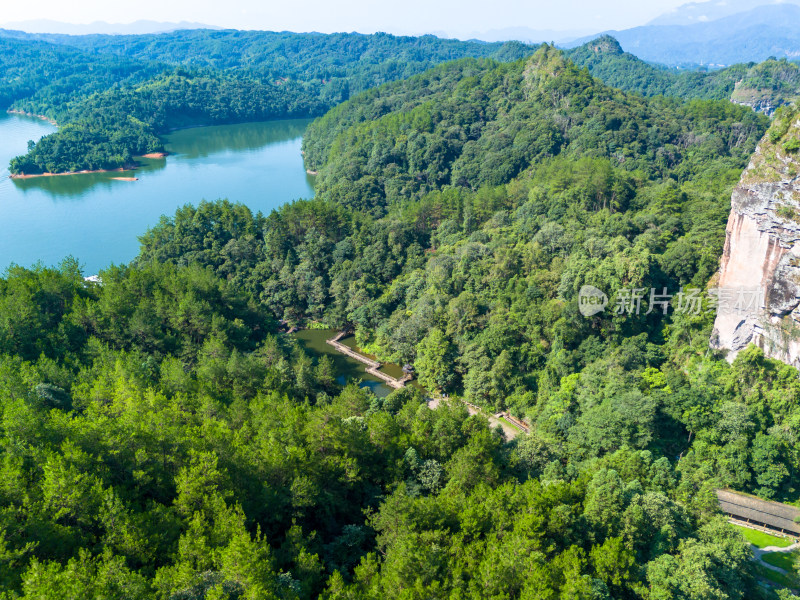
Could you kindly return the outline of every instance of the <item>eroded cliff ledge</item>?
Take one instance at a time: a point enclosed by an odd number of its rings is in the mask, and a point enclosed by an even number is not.
[[[778,113],[772,126],[760,143],[732,196],[732,205],[726,231],[726,238],[717,287],[720,299],[711,339],[711,347],[728,351],[727,358],[731,360],[750,343],[758,345],[767,355],[800,368],[800,111],[795,107],[784,107]]]

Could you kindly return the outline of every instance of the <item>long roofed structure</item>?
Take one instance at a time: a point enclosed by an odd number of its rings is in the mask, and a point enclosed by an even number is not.
[[[716,490],[717,497],[722,511],[736,519],[744,521],[780,532],[800,537],[800,525],[795,521],[800,515],[800,509],[786,504],[762,500],[754,497],[726,490]]]

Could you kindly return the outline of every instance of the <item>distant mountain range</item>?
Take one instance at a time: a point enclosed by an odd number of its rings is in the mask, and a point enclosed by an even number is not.
[[[574,48],[605,34],[613,36],[624,50],[643,60],[674,67],[694,68],[699,65],[719,68],[739,63],[760,62],[770,57],[800,60],[800,0],[711,0],[684,4],[654,19],[646,25],[618,31],[609,31],[588,35],[581,31],[562,31],[530,28],[522,24],[505,28],[455,35],[449,32],[434,32],[439,37],[453,37],[491,42],[516,40],[526,43],[554,42],[565,48]],[[0,27],[37,34],[57,34],[76,35],[95,34],[128,35],[162,33],[191,29],[222,29],[216,26],[184,21],[178,23],[141,20],[127,24],[112,24],[101,21],[80,25],[42,19],[4,24]],[[754,7],[754,1],[762,4]]]
[[[450,32],[435,32],[439,37],[453,37],[491,42],[516,40],[527,43],[554,42],[563,48],[575,48],[604,35],[614,36],[624,50],[646,61],[674,67],[695,68],[699,65],[718,68],[740,63],[760,62],[772,57],[794,60],[800,58],[800,0],[710,0],[684,4],[659,16],[645,25],[623,30],[615,30],[596,33],[531,28],[523,25],[464,34],[454,34]]]
[[[187,29],[223,29],[219,27],[193,22],[182,21],[177,23],[169,22],[160,22],[148,20],[139,20],[128,24],[110,23],[99,21],[87,24],[74,24],[45,19],[38,19],[1,24],[3,29],[16,30],[32,33],[48,33],[74,35],[99,34],[117,35],[124,34],[129,35],[161,33]]]
[[[646,24],[649,25],[689,25],[713,21],[740,13],[748,12],[757,6],[753,0],[736,0],[708,1],[702,2],[693,2],[682,5],[663,14]],[[760,6],[779,4],[800,4],[800,0],[767,0],[756,3]]]
[[[616,38],[623,49],[644,60],[674,66],[707,65],[714,67],[725,66],[745,62],[759,62],[771,57],[795,59],[800,58],[800,6],[792,2],[769,4],[706,21],[732,7],[709,3],[686,5],[657,19],[651,24],[620,31],[603,32]],[[575,48],[596,36],[587,36],[564,45]],[[710,10],[701,12],[698,7],[707,6]],[[734,1],[733,8],[744,3]]]

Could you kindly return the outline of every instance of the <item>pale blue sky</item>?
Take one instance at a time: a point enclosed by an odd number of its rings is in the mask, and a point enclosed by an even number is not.
[[[609,29],[621,29],[642,24],[687,0],[617,0],[608,2],[584,0],[414,0],[389,1],[359,0],[338,1],[324,0],[214,0],[137,0],[133,2],[110,2],[106,0],[38,0],[34,2],[4,2],[0,18],[3,23],[44,18],[73,23],[88,23],[94,21],[125,23],[141,19],[164,21],[190,21],[235,28],[326,32],[343,31],[410,33],[441,32],[462,36],[470,33],[510,27],[525,27],[537,30],[577,30],[593,32]]]

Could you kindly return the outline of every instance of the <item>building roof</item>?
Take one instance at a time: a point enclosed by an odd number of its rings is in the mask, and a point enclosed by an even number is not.
[[[753,521],[774,529],[800,535],[800,525],[794,521],[800,516],[800,509],[781,503],[762,500],[754,497],[726,490],[716,490],[717,497],[721,508],[724,512],[738,519]]]

